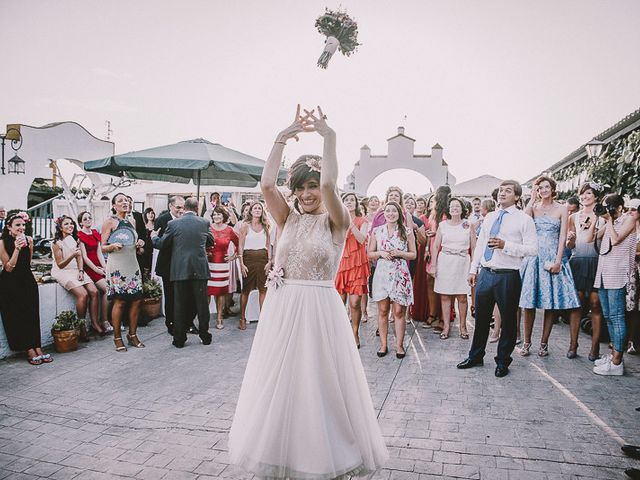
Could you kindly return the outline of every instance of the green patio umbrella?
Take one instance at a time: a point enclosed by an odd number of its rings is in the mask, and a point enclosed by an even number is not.
[[[209,185],[247,187],[255,187],[259,181],[265,164],[262,160],[200,138],[166,145],[85,162],[84,170],[135,179],[187,183],[191,180],[196,184],[199,198],[200,185]],[[285,181],[287,173],[285,169],[279,169],[278,184]]]

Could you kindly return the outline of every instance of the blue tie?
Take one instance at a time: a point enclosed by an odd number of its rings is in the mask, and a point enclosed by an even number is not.
[[[498,215],[497,219],[494,222],[492,226],[490,231],[489,238],[495,238],[498,234],[500,230],[504,215],[509,212],[505,210],[501,210]],[[484,259],[489,262],[493,256],[494,250],[487,246],[484,253]]]

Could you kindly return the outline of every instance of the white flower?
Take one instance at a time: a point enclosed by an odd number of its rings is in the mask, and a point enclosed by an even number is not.
[[[268,288],[272,288],[276,289],[284,284],[284,272],[281,267],[277,268],[274,267],[267,276],[267,279],[265,285]]]

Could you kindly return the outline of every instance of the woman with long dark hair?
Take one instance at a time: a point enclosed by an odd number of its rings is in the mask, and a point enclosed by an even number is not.
[[[599,251],[599,257],[594,286],[598,289],[602,310],[613,346],[612,353],[604,356],[594,362],[593,372],[599,375],[624,375],[624,368],[623,355],[626,349],[627,331],[625,316],[626,291],[635,265],[637,238],[635,217],[623,213],[624,200],[620,195],[610,194],[605,197],[602,204],[606,212],[601,216],[605,222],[602,240]]]
[[[128,219],[129,203],[127,196],[122,193],[116,193],[112,198],[112,209],[116,214],[104,221],[101,234],[102,240],[102,251],[108,254],[106,273],[108,289],[108,297],[112,302],[112,311],[111,318],[113,327],[115,348],[117,352],[123,352],[128,349],[124,344],[121,334],[122,317],[127,303],[129,303],[129,325],[126,337],[129,345],[139,349],[145,347],[137,335],[137,327],[141,303],[143,298],[142,277],[136,257],[136,249],[141,250],[144,245],[144,241],[138,238],[135,228]]]
[[[302,117],[298,106],[294,123],[278,135],[263,171],[261,185],[268,209],[277,224],[279,235],[274,268],[269,277],[269,286],[247,364],[228,443],[231,463],[241,465],[259,478],[282,479],[332,479],[360,475],[378,468],[388,457],[373,407],[366,379],[343,304],[335,288],[334,280],[350,220],[337,192],[338,164],[336,154],[336,136],[320,110],[318,119],[312,110]],[[324,139],[323,157],[305,154],[290,166],[289,187],[293,195],[293,205],[289,205],[276,185],[285,142],[306,131],[317,131]]]
[[[55,220],[55,229],[54,240],[51,247],[53,260],[52,264],[51,275],[58,283],[62,287],[73,295],[75,299],[77,315],[81,322],[86,322],[86,315],[88,309],[92,326],[95,332],[102,333],[103,329],[97,322],[99,309],[98,290],[89,275],[85,275],[82,252],[76,223],[71,217],[63,215]]]
[[[362,214],[357,197],[352,191],[342,195],[342,201],[348,212],[351,220],[345,241],[345,245],[335,281],[337,291],[341,296],[344,303],[348,300],[351,316],[352,329],[357,346],[360,348],[359,327],[362,314],[361,297],[368,294],[367,284],[369,273],[369,267],[365,244],[367,238],[368,226],[366,219]]]
[[[83,263],[85,268],[85,272],[93,281],[101,296],[101,305],[100,314],[101,324],[91,325],[95,332],[102,336],[113,331],[108,321],[108,314],[107,283],[105,278],[106,272],[106,264],[101,247],[101,235],[97,230],[92,228],[93,220],[91,213],[87,211],[83,211],[78,216],[78,224],[80,228],[78,232],[79,245],[82,252]]]
[[[404,320],[407,307],[413,303],[413,288],[408,261],[416,257],[416,249],[413,231],[404,225],[404,212],[400,204],[392,201],[387,203],[384,209],[384,214],[386,223],[374,229],[371,233],[367,252],[369,257],[377,260],[376,270],[374,275],[372,300],[378,302],[378,327],[381,344],[380,349],[377,353],[380,358],[388,353],[387,339],[389,310],[393,301],[393,314],[395,322],[396,340],[396,357],[401,358],[405,357],[404,338],[406,324]]]
[[[41,348],[41,341],[38,287],[30,268],[33,250],[33,239],[25,234],[25,227],[30,218],[25,212],[18,212],[9,216],[5,221],[0,240],[0,258],[3,268],[0,272],[0,311],[10,350],[26,352],[28,362],[33,365],[53,362],[51,354],[44,354]]]

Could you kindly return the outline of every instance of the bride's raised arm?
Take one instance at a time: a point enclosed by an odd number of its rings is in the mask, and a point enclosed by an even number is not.
[[[287,128],[278,134],[274,143],[273,147],[264,167],[260,183],[261,190],[266,202],[267,208],[274,219],[279,228],[283,227],[289,213],[289,206],[281,192],[277,187],[277,180],[280,166],[282,161],[283,151],[287,141],[293,137],[298,142],[298,134],[305,130],[305,120],[300,115],[300,105],[298,105],[294,122]]]
[[[323,113],[318,105],[318,113],[320,118],[314,117],[313,112],[305,112],[310,120],[311,127],[306,127],[304,131],[316,131],[323,137],[324,141],[322,160],[322,166],[320,174],[320,186],[323,202],[328,212],[331,223],[339,230],[346,230],[350,224],[350,218],[348,212],[344,206],[339,195],[336,187],[338,174],[338,168],[336,148],[336,132],[328,126],[326,121],[327,117]]]

